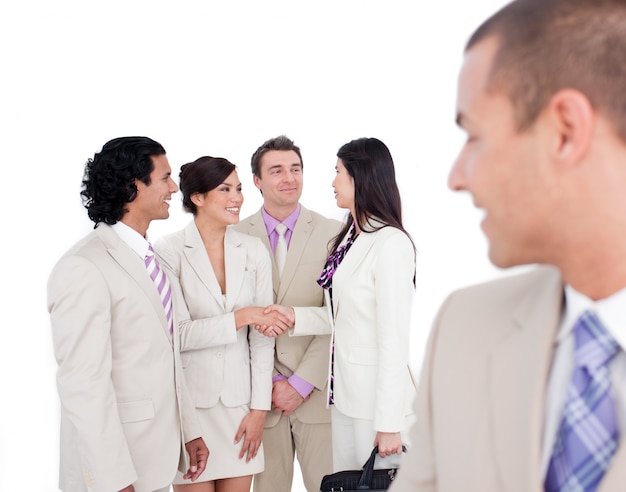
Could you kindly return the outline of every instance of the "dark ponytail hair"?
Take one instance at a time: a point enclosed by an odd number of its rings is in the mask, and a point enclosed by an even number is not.
[[[185,164],[181,167],[179,175],[180,181],[180,188],[182,196],[183,208],[195,216],[197,212],[197,208],[191,198],[194,194],[203,195],[216,188],[225,181],[232,172],[236,170],[236,166],[226,159],[207,156],[203,156],[190,163]]]

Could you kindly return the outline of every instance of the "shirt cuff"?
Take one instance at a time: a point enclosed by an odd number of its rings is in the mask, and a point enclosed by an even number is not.
[[[305,399],[313,390],[315,386],[293,373],[288,379],[289,384]]]
[[[272,383],[274,383],[278,381],[288,379],[280,373],[275,375],[272,378]]]

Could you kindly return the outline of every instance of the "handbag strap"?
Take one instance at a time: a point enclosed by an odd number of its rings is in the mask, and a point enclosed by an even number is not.
[[[368,459],[363,466],[361,476],[357,485],[357,490],[368,490],[371,488],[373,476],[374,464],[376,456],[378,452],[378,446],[375,446],[372,451]],[[406,448],[403,444],[402,451],[406,453]]]

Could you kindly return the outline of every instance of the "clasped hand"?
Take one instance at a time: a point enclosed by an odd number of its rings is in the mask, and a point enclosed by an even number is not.
[[[272,317],[276,321],[255,325],[255,328],[261,333],[269,337],[277,337],[293,327],[295,323],[295,313],[293,308],[275,304],[266,307],[263,312],[264,316]]]

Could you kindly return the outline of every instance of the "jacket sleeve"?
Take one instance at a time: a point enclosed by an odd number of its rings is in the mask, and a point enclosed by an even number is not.
[[[51,273],[48,283],[48,309],[51,317],[52,333],[55,357],[58,364],[57,379],[58,390],[64,413],[75,431],[84,472],[94,484],[92,490],[96,492],[105,492],[122,489],[136,481],[137,477],[120,419],[112,379],[111,300],[107,283],[98,269],[88,260],[79,256],[69,256],[60,260]]]
[[[180,352],[235,343],[237,339],[237,331],[233,312],[200,319],[192,320],[184,295],[180,279],[181,275],[182,245],[178,247],[171,238],[161,238],[155,242],[154,248],[171,283],[174,308],[174,319],[177,324],[180,338]]]
[[[375,406],[374,411],[374,430],[385,432],[398,432],[404,424],[405,411],[407,407],[405,385],[410,376],[409,359],[411,317],[412,305],[415,290],[413,283],[415,268],[415,255],[412,243],[406,235],[395,229],[393,234],[380,238],[374,266],[374,281],[376,309],[376,331],[378,366],[376,378]]]
[[[320,307],[293,307],[296,321],[294,327],[289,330],[289,336],[316,335],[326,335],[332,333],[332,326],[329,317],[329,308],[324,306]]]
[[[316,335],[309,344],[299,364],[294,373],[312,385],[319,390],[322,390],[328,382],[328,368],[330,352],[329,350],[330,344],[330,335]]]
[[[250,408],[258,410],[271,410],[272,377],[274,364],[274,339],[261,334],[252,325],[248,329],[248,338],[250,349],[251,373],[251,399]],[[254,305],[265,306],[271,304],[273,299],[272,280],[272,266],[269,254],[260,240],[258,239],[256,251],[257,258],[256,279],[256,289]]]

